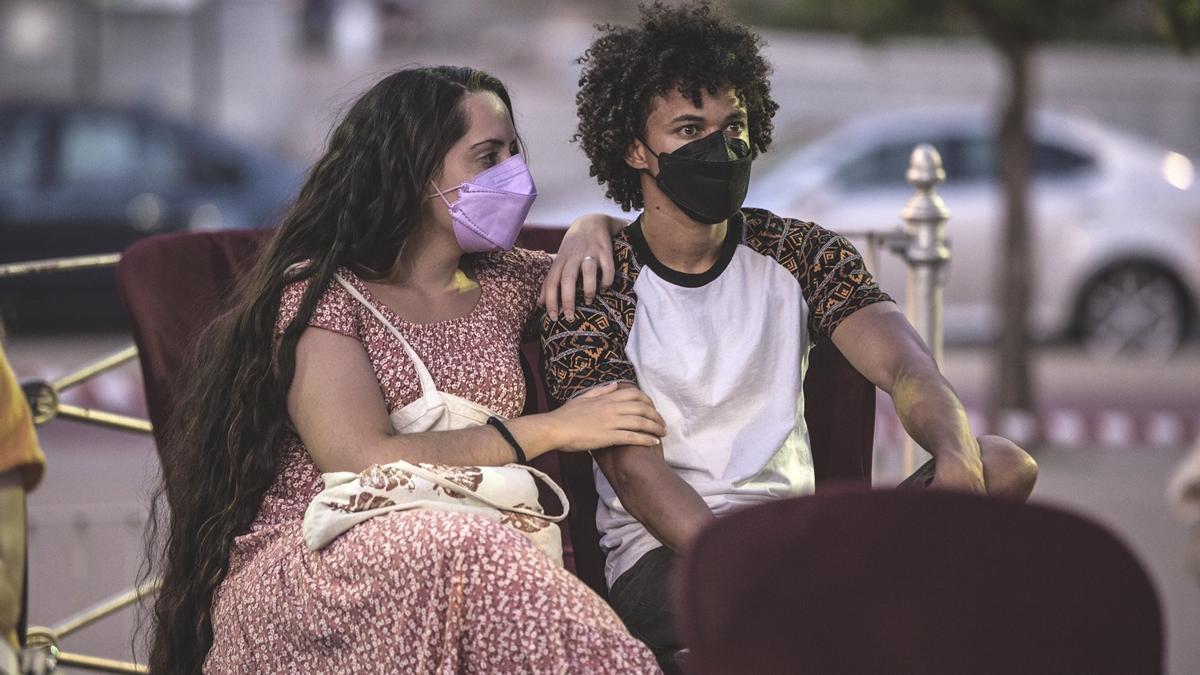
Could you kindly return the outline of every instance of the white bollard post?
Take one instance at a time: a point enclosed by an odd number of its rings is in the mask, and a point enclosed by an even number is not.
[[[920,144],[913,150],[905,179],[916,189],[900,213],[908,235],[908,244],[902,253],[908,269],[907,280],[907,317],[928,346],[940,367],[942,362],[943,342],[943,289],[951,253],[945,238],[945,225],[951,214],[936,189],[946,178],[939,152],[931,144]],[[918,448],[911,438],[906,438],[902,457],[903,477],[911,474],[918,465],[928,460],[929,454]]]

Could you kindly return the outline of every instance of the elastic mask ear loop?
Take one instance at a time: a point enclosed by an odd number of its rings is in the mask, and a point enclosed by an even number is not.
[[[657,153],[651,148],[649,143],[642,137],[636,137],[650,153],[654,156],[656,160],[660,160],[660,153]],[[649,173],[649,167],[638,170],[644,172],[652,178],[656,180],[658,179],[658,175],[653,175]],[[659,167],[659,171],[661,174],[661,161]]]
[[[426,195],[425,199],[429,199],[437,195],[446,205],[449,210],[451,208],[451,204],[445,196],[444,192],[438,188],[438,186],[432,181],[430,181],[431,186],[435,189],[435,194]],[[450,190],[461,189],[461,185],[460,185]]]
[[[656,152],[652,149],[650,145],[645,139],[641,137],[637,137],[637,140],[640,140],[645,148],[657,159],[659,158],[660,154]]]

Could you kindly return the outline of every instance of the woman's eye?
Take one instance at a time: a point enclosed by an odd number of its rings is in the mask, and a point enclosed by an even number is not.
[[[482,163],[486,166],[492,166],[496,164],[498,157],[498,153],[492,152],[482,157]]]
[[[744,124],[740,122],[734,122],[727,127],[730,133],[736,136],[741,134],[744,129]]]

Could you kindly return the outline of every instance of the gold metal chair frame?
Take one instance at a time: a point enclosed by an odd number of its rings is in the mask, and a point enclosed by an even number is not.
[[[150,420],[63,403],[61,397],[62,393],[137,358],[137,347],[131,345],[114,353],[82,367],[53,381],[35,379],[22,381],[21,386],[32,410],[35,424],[41,426],[59,417],[89,424],[142,434],[152,433]],[[51,627],[32,626],[27,629],[25,652],[41,651],[41,662],[46,670],[51,671],[58,666],[67,666],[95,672],[118,673],[147,673],[149,669],[137,663],[92,656],[60,650],[60,642],[66,637],[131,605],[158,590],[161,581],[155,579],[140,586],[115,595],[69,617]],[[46,273],[114,267],[120,259],[120,254],[106,254],[14,263],[0,265],[0,278]]]

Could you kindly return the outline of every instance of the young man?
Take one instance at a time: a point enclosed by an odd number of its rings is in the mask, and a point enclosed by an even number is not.
[[[717,15],[706,3],[672,9],[657,3],[644,9],[638,28],[607,28],[582,57],[578,138],[591,163],[591,173],[623,208],[643,211],[614,241],[616,276],[612,287],[568,316],[545,316],[541,326],[550,394],[563,401],[603,383],[617,381],[641,388],[654,402],[668,427],[660,450],[622,446],[594,452],[599,503],[597,521],[607,553],[606,575],[612,604],[630,628],[665,660],[679,647],[667,592],[672,562],[710,519],[746,505],[812,492],[814,477],[803,411],[803,384],[809,347],[830,339],[861,373],[892,396],[905,429],[937,460],[932,487],[1026,498],[1037,473],[1029,455],[1002,438],[975,439],[962,406],[915,331],[867,271],[852,244],[817,225],[742,206],[753,159],[769,147],[776,104],[771,98],[761,38]]]

